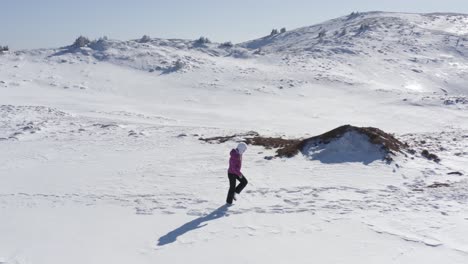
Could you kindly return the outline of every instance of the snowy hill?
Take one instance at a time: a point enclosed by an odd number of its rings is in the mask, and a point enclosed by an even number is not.
[[[356,13],[320,24],[266,37],[241,44],[242,47],[261,50],[262,53],[275,54],[282,54],[285,65],[299,64],[299,68],[309,72],[321,78],[336,80],[344,79],[352,83],[359,83],[360,80],[370,84],[388,84],[418,91],[438,91],[434,88],[440,88],[448,86],[457,93],[462,92],[468,76],[465,66],[468,56],[468,15],[458,14],[411,14],[371,12],[369,13]]]
[[[466,51],[468,32],[466,28],[468,21],[468,15],[462,14],[413,14],[399,13],[370,12],[366,13],[355,13],[319,24],[281,33],[242,43],[241,46],[251,49],[260,49],[264,52],[273,53],[297,53],[311,55],[319,53],[321,49],[328,49],[328,55],[344,53],[357,54],[367,54],[374,50],[382,54],[392,52],[420,53],[424,49],[445,48],[447,52],[459,50],[458,54],[464,55],[463,50]],[[419,50],[404,50],[416,46]],[[362,48],[366,46],[370,46],[367,51]],[[370,44],[381,44],[375,47]],[[337,47],[343,46],[342,51]]]
[[[125,41],[104,38],[88,42],[83,38],[75,44],[53,49],[9,51],[0,56],[0,263],[12,264],[97,263],[281,263],[466,263],[468,256],[468,177],[468,59],[468,16],[461,14],[415,14],[371,12],[353,14],[310,26],[234,45],[188,40],[147,38]],[[229,182],[226,173],[230,151],[241,141],[247,141],[249,147],[242,160],[242,170],[249,183],[232,207],[224,206]],[[296,155],[277,155],[286,142],[293,144]],[[388,162],[389,143],[405,147]]]
[[[266,63],[269,68],[277,67],[279,71],[287,71],[292,80],[280,78],[273,83],[276,88],[301,85],[309,83],[334,83],[350,85],[368,85],[379,89],[390,90],[398,89],[403,91],[449,93],[453,95],[464,94],[468,73],[465,66],[468,58],[468,15],[460,14],[418,14],[369,12],[367,13],[355,13],[319,24],[264,37],[233,46],[216,43],[204,42],[204,38],[195,41],[172,39],[143,39],[127,41],[110,40],[102,38],[80,48],[69,46],[61,49],[19,52],[24,55],[34,55],[35,59],[63,63],[85,62],[89,63],[108,62],[141,70],[167,74],[167,73],[195,71],[199,69],[209,70],[215,73],[221,71],[229,71],[236,74],[243,70],[232,66],[244,63],[238,60],[248,60],[253,66],[246,69],[243,75],[250,75],[250,70],[261,68]]]

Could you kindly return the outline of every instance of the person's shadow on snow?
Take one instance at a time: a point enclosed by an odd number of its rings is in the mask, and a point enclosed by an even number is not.
[[[225,216],[229,205],[226,204],[218,208],[209,214],[205,216],[200,217],[189,222],[179,227],[163,236],[159,238],[157,246],[163,246],[172,243],[176,241],[178,237],[188,232],[196,229],[201,228],[207,225],[205,222],[211,221]]]

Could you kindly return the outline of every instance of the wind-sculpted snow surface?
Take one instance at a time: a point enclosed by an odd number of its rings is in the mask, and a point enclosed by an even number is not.
[[[8,52],[0,56],[0,263],[10,264],[139,263],[219,263],[437,263],[466,264],[468,259],[468,139],[466,35],[466,16],[455,14],[409,14],[372,12],[357,13],[320,24],[232,46],[198,41],[145,38],[129,41],[101,39],[82,46]],[[228,187],[227,168],[230,151],[246,136],[253,138],[260,135],[256,142],[254,138],[242,158],[242,170],[249,183],[232,207],[224,205]],[[344,124],[352,124],[360,128],[378,128],[388,133],[359,133],[342,128],[303,149],[303,155],[273,157],[288,139],[311,139]],[[211,144],[200,141],[221,135],[239,135]],[[390,149],[393,161],[384,160]]]
[[[222,207],[227,183],[225,174],[227,154],[233,144],[228,141],[222,144],[199,144],[198,135],[215,135],[228,130],[219,128],[185,127],[152,123],[143,118],[138,122],[118,118],[115,112],[106,114],[106,118],[74,115],[48,108],[28,106],[2,106],[1,122],[15,125],[14,120],[25,120],[29,122],[44,122],[40,137],[25,139],[1,141],[2,155],[0,166],[4,183],[0,189],[0,209],[8,216],[0,230],[10,243],[1,244],[4,263],[22,263],[34,259],[45,259],[52,262],[73,258],[81,261],[102,243],[119,248],[118,258],[128,258],[171,261],[174,254],[186,254],[194,246],[199,253],[188,253],[192,258],[199,259],[215,248],[225,254],[229,251],[218,247],[219,242],[231,246],[241,240],[250,243],[261,241],[274,248],[283,246],[262,240],[286,239],[291,247],[300,239],[312,243],[337,234],[351,245],[357,236],[377,244],[373,252],[384,263],[393,263],[391,256],[399,253],[405,261],[442,255],[461,263],[467,258],[466,240],[456,234],[466,230],[467,182],[465,165],[466,155],[458,152],[468,146],[466,131],[449,131],[433,135],[419,134],[401,135],[416,144],[425,139],[424,147],[436,152],[441,143],[448,151],[437,153],[445,158],[440,165],[423,159],[398,158],[392,166],[379,159],[356,162],[356,150],[366,157],[379,154],[381,150],[370,145],[363,149],[362,142],[369,142],[363,135],[350,132],[330,143],[329,149],[314,160],[300,158],[264,160],[263,156],[274,152],[252,145],[244,156],[244,172],[250,183],[233,207]],[[361,257],[349,253],[345,247],[321,242],[317,249],[332,247],[355,262]],[[63,248],[68,254],[58,256],[42,245],[27,249],[23,245],[28,242]],[[95,241],[76,250],[72,237]],[[263,259],[263,255],[242,246],[236,245],[246,251],[256,260]],[[450,183],[446,187],[428,188],[435,181]],[[312,255],[302,250],[295,257],[306,260]],[[322,255],[321,260],[338,261],[333,255]],[[79,235],[71,234],[69,228],[83,230]],[[357,251],[367,250],[368,245],[354,246]],[[411,249],[398,253],[394,247],[407,247]],[[97,254],[101,260],[109,257],[105,251]],[[119,224],[105,227],[107,221]],[[54,238],[47,237],[43,230],[47,230]],[[355,226],[351,230],[340,225]],[[456,170],[461,174],[448,174]],[[447,140],[440,143],[439,137]]]

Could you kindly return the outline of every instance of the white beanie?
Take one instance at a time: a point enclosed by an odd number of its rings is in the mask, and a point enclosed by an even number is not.
[[[243,142],[242,142],[238,144],[237,149],[240,154],[243,154],[246,150],[247,149],[247,145]]]

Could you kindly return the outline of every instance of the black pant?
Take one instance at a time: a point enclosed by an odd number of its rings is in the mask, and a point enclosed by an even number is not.
[[[228,175],[230,186],[228,193],[226,202],[231,205],[234,197],[234,193],[235,193],[239,194],[244,188],[247,184],[248,182],[245,176],[241,177],[235,174],[229,173],[228,174]],[[240,183],[236,188],[236,179],[240,181]]]

